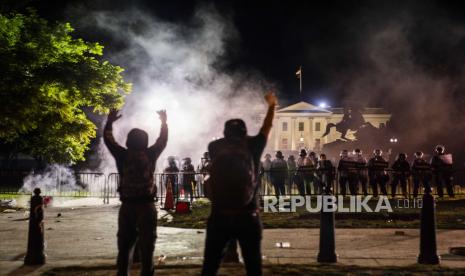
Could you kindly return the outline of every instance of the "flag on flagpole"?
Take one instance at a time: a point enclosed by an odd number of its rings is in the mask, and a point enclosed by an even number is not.
[[[299,90],[301,95],[302,93],[302,67],[301,65],[296,73],[297,80],[298,78],[299,80]]]

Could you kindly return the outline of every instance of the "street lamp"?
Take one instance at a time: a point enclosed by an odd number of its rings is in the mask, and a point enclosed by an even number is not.
[[[325,108],[328,107],[326,102],[322,102],[320,103],[319,104],[320,109],[321,108]]]
[[[392,138],[390,138],[390,142],[393,143],[397,143],[398,141],[398,139],[394,137]]]

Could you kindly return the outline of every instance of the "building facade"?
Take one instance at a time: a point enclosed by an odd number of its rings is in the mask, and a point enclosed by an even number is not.
[[[335,124],[341,121],[344,115],[344,108],[322,108],[303,101],[277,110],[272,130],[267,148],[268,153],[279,150],[286,152],[293,152],[302,149],[320,151],[323,145],[337,140],[341,137],[341,133],[337,132],[334,127],[326,137],[321,137],[325,132],[327,125],[331,123]],[[377,128],[381,128],[385,127],[391,116],[383,108],[364,108],[361,112],[366,123],[369,123]],[[354,131],[349,131],[346,137],[349,139],[354,139]]]

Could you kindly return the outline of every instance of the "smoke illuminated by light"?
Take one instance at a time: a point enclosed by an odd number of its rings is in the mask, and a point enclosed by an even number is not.
[[[130,129],[136,127],[146,130],[149,134],[149,142],[153,143],[158,136],[160,124],[155,110],[166,109],[168,114],[169,136],[168,145],[163,154],[161,161],[169,154],[181,158],[190,157],[197,163],[213,137],[222,137],[224,120],[231,118],[242,118],[246,121],[249,133],[256,134],[261,122],[256,122],[256,114],[265,112],[265,104],[262,98],[264,82],[260,76],[246,72],[225,74],[218,67],[224,53],[225,42],[234,39],[235,31],[233,27],[213,10],[208,8],[203,8],[197,12],[192,20],[195,24],[187,26],[163,22],[133,10],[124,13],[108,12],[96,12],[85,17],[85,26],[101,29],[112,34],[118,39],[123,39],[129,46],[109,57],[111,61],[126,68],[128,79],[134,83],[134,92],[127,97],[122,112],[122,118],[114,124],[115,139],[121,144],[125,144],[126,136]],[[114,164],[106,149],[102,149],[104,162],[103,171],[115,171]]]
[[[320,102],[319,105],[320,108],[327,108],[328,106],[326,102]]]

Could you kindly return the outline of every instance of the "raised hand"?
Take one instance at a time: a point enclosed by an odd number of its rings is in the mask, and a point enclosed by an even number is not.
[[[162,123],[166,123],[167,121],[167,115],[166,110],[160,110],[156,112],[158,113],[156,114],[158,114],[160,119],[162,122]]]
[[[112,109],[109,114],[108,117],[107,121],[111,123],[117,120],[123,116],[118,114],[118,110]]]
[[[266,101],[269,106],[276,106],[278,104],[278,100],[275,94],[273,93],[275,92],[270,91],[266,93],[264,98],[265,98]]]

